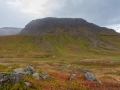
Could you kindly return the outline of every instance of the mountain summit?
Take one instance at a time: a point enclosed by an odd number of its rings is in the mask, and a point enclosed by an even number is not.
[[[77,33],[87,32],[101,34],[115,34],[116,32],[114,30],[105,28],[104,27],[100,27],[94,24],[90,23],[85,20],[81,18],[57,18],[47,17],[49,18],[37,19],[32,21],[26,25],[24,29],[19,33],[22,34],[40,34],[38,35],[42,34],[40,35],[51,33],[61,33],[65,32],[73,34],[74,32],[74,34]]]

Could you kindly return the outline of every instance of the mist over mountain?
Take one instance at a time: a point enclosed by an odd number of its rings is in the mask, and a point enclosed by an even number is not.
[[[3,27],[1,28],[0,29],[0,36],[10,35],[14,35],[19,33],[22,29],[22,28],[9,27]]]

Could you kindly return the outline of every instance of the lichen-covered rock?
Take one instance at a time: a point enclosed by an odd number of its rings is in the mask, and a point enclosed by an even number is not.
[[[4,85],[2,84],[7,83],[9,82],[9,74],[4,73],[6,74],[0,73],[0,85]]]
[[[34,68],[32,66],[28,66],[24,68],[18,68],[13,70],[13,73],[20,74],[33,74],[34,72]]]
[[[24,74],[25,73],[24,68],[16,68],[18,69],[14,69],[13,72],[13,73],[20,74]]]
[[[24,68],[25,74],[33,74],[34,72],[34,68],[31,66],[26,66],[28,67]]]
[[[10,82],[15,83],[17,83],[23,80],[23,75],[21,74],[10,74],[9,78]]]

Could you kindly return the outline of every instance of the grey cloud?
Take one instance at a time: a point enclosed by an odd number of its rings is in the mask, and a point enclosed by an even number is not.
[[[48,2],[44,5],[48,5],[52,3],[52,5],[56,4],[57,1],[57,4],[61,7],[56,8],[56,7],[49,11],[45,11],[47,14],[43,15],[45,17],[40,17],[38,18],[51,17],[66,17],[81,18],[86,19],[88,21],[96,24],[102,26],[114,24],[119,24],[120,22],[120,0],[48,0]],[[23,27],[30,21],[36,18],[21,12],[14,9],[15,10],[13,10],[9,8],[11,7],[7,6],[6,1],[10,1],[8,0],[0,0],[0,27],[6,26],[10,26]],[[49,13],[46,12],[51,12]]]
[[[0,27],[18,27],[23,28],[28,22],[32,20],[31,17],[23,13],[20,13],[22,12],[15,10],[17,11],[10,9],[10,5],[9,7],[6,2],[8,0],[3,1],[5,0],[0,0]]]
[[[55,10],[57,11],[53,13],[53,16],[66,17],[76,17],[83,18],[87,20],[96,24],[101,25],[113,24],[120,23],[120,11],[119,13],[120,9],[120,0],[66,0],[66,2],[65,6],[60,9],[61,10]]]

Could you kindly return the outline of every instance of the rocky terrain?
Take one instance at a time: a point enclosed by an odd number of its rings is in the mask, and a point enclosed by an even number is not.
[[[118,77],[115,78],[111,73],[117,74],[120,71],[116,72],[117,68],[114,68],[114,72],[112,71],[106,70],[110,68],[108,65],[107,68],[105,68],[106,66],[103,61],[89,61],[83,60],[85,61],[79,61],[80,64],[76,63],[80,66],[71,65],[74,63],[74,65],[76,61],[73,62],[61,63],[59,61],[53,62],[47,61],[49,62],[44,61],[44,62],[39,61],[35,62],[40,64],[27,65],[27,62],[22,61],[24,60],[19,60],[19,62],[13,64],[13,62],[7,63],[5,63],[6,60],[3,61],[5,62],[1,62],[0,65],[0,89],[3,90],[12,90],[10,89],[19,90],[19,89],[26,90],[40,90],[38,89],[47,90],[47,89],[49,90],[53,89],[58,90],[60,89],[65,90],[67,89],[74,90],[74,89],[81,90],[119,90],[120,84],[120,78]],[[104,66],[100,70],[94,66],[94,68],[91,68],[87,67],[84,65],[85,63],[90,66],[92,65],[89,65],[95,63],[99,66],[97,67]],[[115,63],[118,64],[120,64],[120,62],[116,63],[115,61],[110,61],[112,62],[106,62],[106,64],[110,65],[114,64],[116,67]],[[103,63],[103,65],[101,65],[97,64],[99,62]],[[47,63],[43,66],[41,65],[44,63]],[[84,62],[83,66],[82,63],[82,62]],[[96,68],[96,71],[93,70]],[[34,61],[30,62],[33,63]],[[101,75],[99,74],[100,72],[101,74]],[[103,74],[104,72],[104,76]]]

